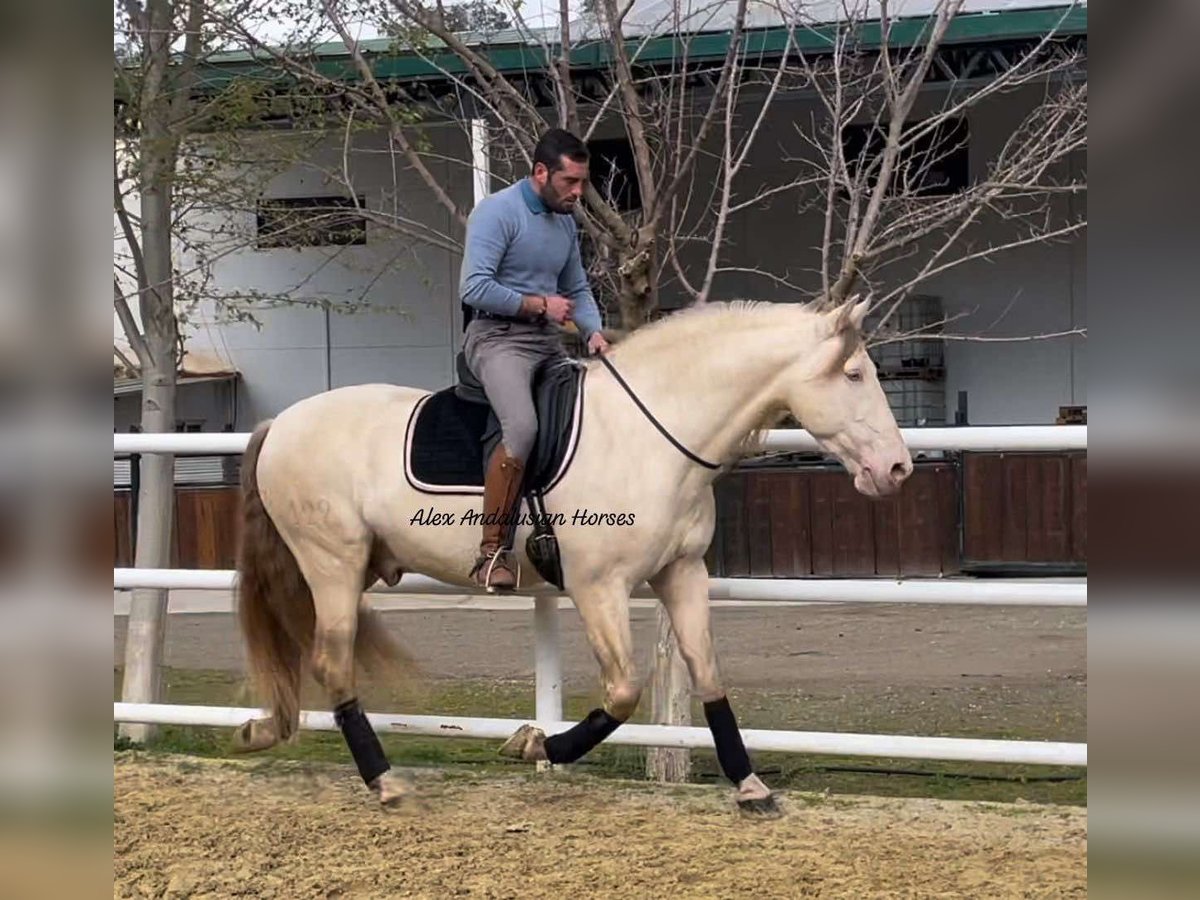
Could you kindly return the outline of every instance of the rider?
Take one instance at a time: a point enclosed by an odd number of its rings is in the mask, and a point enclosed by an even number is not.
[[[468,367],[482,384],[501,426],[502,440],[486,466],[483,503],[484,523],[479,557],[470,575],[479,586],[508,591],[516,586],[516,574],[503,558],[504,516],[512,511],[519,494],[523,469],[536,438],[537,420],[532,394],[532,375],[543,360],[565,356],[558,330],[551,325],[573,320],[591,353],[604,353],[609,346],[602,334],[600,315],[581,262],[576,223],[572,215],[588,181],[588,148],[578,137],[562,129],[547,130],[536,145],[531,175],[477,203],[468,220],[460,283],[460,299],[476,311],[465,333],[464,353]]]

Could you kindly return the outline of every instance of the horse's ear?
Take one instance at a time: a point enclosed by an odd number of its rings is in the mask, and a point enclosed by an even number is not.
[[[860,332],[863,324],[871,306],[871,300],[859,301],[857,296],[849,299],[834,311],[834,332],[840,334],[849,331]]]

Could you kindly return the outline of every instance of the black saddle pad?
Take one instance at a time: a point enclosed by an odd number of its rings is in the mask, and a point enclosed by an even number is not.
[[[427,493],[482,493],[485,465],[501,438],[499,423],[478,386],[460,361],[460,384],[440,390],[420,400],[410,419],[406,435],[405,470],[410,485]],[[576,448],[582,415],[582,383],[585,367],[568,359],[545,364],[535,374],[533,389],[539,425],[537,440],[526,464],[525,490],[547,491],[564,475]],[[482,398],[469,400],[463,396]]]

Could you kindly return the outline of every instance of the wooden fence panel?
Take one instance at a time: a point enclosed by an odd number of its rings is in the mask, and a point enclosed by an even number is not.
[[[1035,458],[1038,472],[1038,492],[1027,499],[1031,510],[1036,510],[1036,515],[1031,517],[1029,557],[1031,561],[1056,561],[1069,559],[1069,538],[1068,529],[1070,498],[1067,474],[1068,459],[1060,456]]]
[[[941,554],[941,573],[946,574],[956,574],[961,572],[961,554],[960,503],[961,495],[958,468],[951,464],[941,464],[934,469],[933,476],[935,481],[938,507],[938,518],[937,531],[940,538]]]
[[[197,488],[177,491],[176,520],[179,558],[187,561],[184,567],[204,569],[231,568],[236,565],[236,536],[238,526],[238,492],[230,488]]]
[[[881,576],[899,576],[901,572],[900,530],[899,505],[896,497],[881,500],[873,505],[875,565],[874,572]]]
[[[171,543],[171,567],[192,569],[226,569],[235,567],[237,537],[239,526],[239,489],[231,486],[213,487],[177,487]],[[121,567],[133,566],[131,531],[131,505],[128,491],[114,492],[113,543],[114,566]]]
[[[771,493],[773,480],[770,473],[749,472],[745,478],[745,488],[746,528],[748,544],[749,570],[750,577],[770,577],[773,573],[773,536],[771,524]]]
[[[772,574],[776,577],[800,578],[812,575],[812,536],[810,498],[811,480],[790,472],[770,473],[771,495],[770,524],[772,539]]]
[[[939,512],[935,480],[929,470],[923,469],[913,475],[897,494],[901,575],[936,575],[942,572],[942,551],[943,541],[938,532]]]
[[[1086,453],[973,453],[964,455],[963,499],[964,516],[963,557],[967,564],[1086,565]]]
[[[1027,509],[1027,503],[1030,493],[1028,485],[1029,470],[1028,459],[1021,455],[1002,457],[1004,491],[1002,504],[993,511],[1000,519],[1003,536],[1001,558],[1009,560],[1026,560],[1029,539]]]
[[[1005,506],[1005,462],[1002,455],[988,454],[967,454],[964,458],[964,556],[968,559],[988,560],[1001,559],[1005,557],[1005,525],[1003,513]]]
[[[723,574],[727,577],[744,577],[749,575],[749,548],[746,528],[744,478],[726,475],[718,480],[716,487],[718,528],[718,533],[722,541]]]
[[[834,557],[834,531],[833,527],[834,507],[834,484],[825,472],[816,471],[802,476],[810,479],[812,560],[812,575],[820,577],[828,577],[835,574]]]
[[[890,577],[957,573],[967,564],[1042,563],[1087,564],[1087,502],[1086,453],[1064,454],[965,454],[960,472],[952,462],[921,464],[898,496],[874,502],[858,494],[844,471],[829,469],[732,472],[716,481],[716,531],[705,558],[712,574],[727,577]],[[235,562],[239,491],[235,486],[177,488],[172,566],[203,569],[232,568]],[[115,566],[133,565],[129,492],[114,492],[112,551]]]
[[[845,577],[871,576],[875,574],[875,549],[872,501],[856,491],[850,478],[838,473],[827,473],[833,489],[833,567],[835,575]]]
[[[1086,562],[1087,556],[1087,458],[1085,454],[1072,455],[1070,472],[1071,478],[1071,513],[1070,560],[1077,562]]]
[[[131,532],[132,523],[131,518],[131,496],[129,491],[114,492],[114,512],[113,529],[114,567],[133,567],[133,558]]]

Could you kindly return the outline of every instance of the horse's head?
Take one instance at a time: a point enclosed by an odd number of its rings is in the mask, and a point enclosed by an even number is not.
[[[836,309],[818,316],[817,342],[812,351],[789,368],[786,388],[788,409],[825,451],[838,459],[854,478],[855,488],[866,496],[877,497],[894,493],[912,472],[912,460],[877,377],[875,367],[866,350],[861,328],[870,303],[850,301]]]

